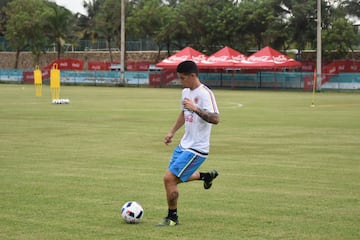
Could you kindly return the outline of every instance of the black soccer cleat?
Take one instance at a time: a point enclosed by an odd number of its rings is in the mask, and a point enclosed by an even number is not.
[[[211,188],[212,184],[212,181],[220,174],[215,170],[211,170],[213,171],[209,172],[210,178],[205,180],[204,181],[204,185],[203,183],[204,189],[208,189]]]

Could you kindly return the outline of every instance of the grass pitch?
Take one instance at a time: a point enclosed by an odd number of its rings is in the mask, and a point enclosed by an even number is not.
[[[0,239],[135,239],[159,240],[171,239],[360,239],[360,95],[356,93],[316,93],[315,108],[311,108],[312,93],[295,92],[214,90],[221,113],[221,123],[213,127],[211,153],[201,170],[217,169],[220,175],[210,190],[203,190],[201,181],[180,185],[179,212],[181,226],[173,228],[158,228],[154,227],[167,213],[162,177],[173,149],[182,135],[182,131],[178,132],[171,147],[163,145],[163,138],[174,122],[179,111],[180,89],[77,87],[61,87],[61,97],[70,99],[71,103],[67,105],[53,105],[51,101],[48,86],[44,86],[42,97],[35,97],[35,88],[30,85],[0,85]],[[143,220],[139,225],[130,225],[123,222],[120,216],[120,207],[128,200],[138,201],[146,211]]]

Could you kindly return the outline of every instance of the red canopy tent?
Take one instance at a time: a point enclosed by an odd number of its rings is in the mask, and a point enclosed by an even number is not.
[[[187,60],[191,60],[198,64],[200,61],[204,60],[208,57],[207,56],[196,50],[190,47],[187,47],[173,55],[156,64],[156,67],[166,68],[169,69],[173,69],[177,67],[177,65],[183,61]]]
[[[246,56],[239,52],[227,46],[225,46],[225,47],[216,52],[207,58],[207,59],[203,60],[198,64],[199,68],[207,69],[211,68],[212,69],[216,69],[223,68],[221,69],[228,68],[234,68],[235,64],[239,63],[242,61],[246,60]]]
[[[296,61],[281,53],[268,46],[249,56],[246,60],[240,61],[242,62],[234,65],[239,68],[256,69],[265,69],[288,68],[292,68],[301,67],[302,64],[300,62]]]

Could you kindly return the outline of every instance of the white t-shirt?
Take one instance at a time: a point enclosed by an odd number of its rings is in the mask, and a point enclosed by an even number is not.
[[[183,104],[181,104],[181,108],[184,112],[185,124],[185,132],[181,140],[180,144],[182,148],[187,149],[192,149],[204,153],[209,153],[210,137],[212,124],[209,123],[200,118],[197,114],[184,108]],[[214,113],[219,113],[214,95],[212,91],[205,85],[201,84],[197,89],[192,90],[188,88],[183,89],[182,94],[182,101],[187,98],[193,101],[199,109]]]

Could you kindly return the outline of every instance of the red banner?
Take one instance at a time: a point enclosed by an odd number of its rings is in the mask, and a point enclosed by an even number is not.
[[[327,74],[336,74],[342,72],[360,72],[360,61],[342,60],[336,60],[332,62],[323,62],[323,66],[322,73]],[[303,72],[312,72],[315,70],[316,66],[316,62],[314,61],[304,61],[302,62],[302,66],[301,68]]]
[[[175,71],[163,71],[161,72],[154,72],[149,74],[149,82],[150,86],[158,86],[165,85],[174,80],[177,78],[177,75]]]
[[[29,83],[33,84],[34,82],[34,72],[32,71],[24,71],[23,74],[23,82],[25,83]],[[43,69],[42,72],[42,79],[43,81],[46,80],[50,79],[50,71],[45,69]]]
[[[146,61],[128,61],[127,64],[127,68],[126,66],[127,71],[148,71],[149,67],[151,63],[152,62]]]
[[[111,64],[112,63],[108,62],[92,61],[94,62],[89,62],[88,65],[88,70],[93,71],[108,71],[110,68]]]
[[[324,67],[322,72],[326,74],[336,74],[342,72],[360,72],[360,61],[339,60],[338,60]]]
[[[65,58],[67,59],[59,59],[54,61],[45,67],[43,68],[46,69],[52,69],[54,64],[58,64],[58,69],[61,70],[75,70],[82,71],[84,67],[83,61],[81,60],[69,58]]]

